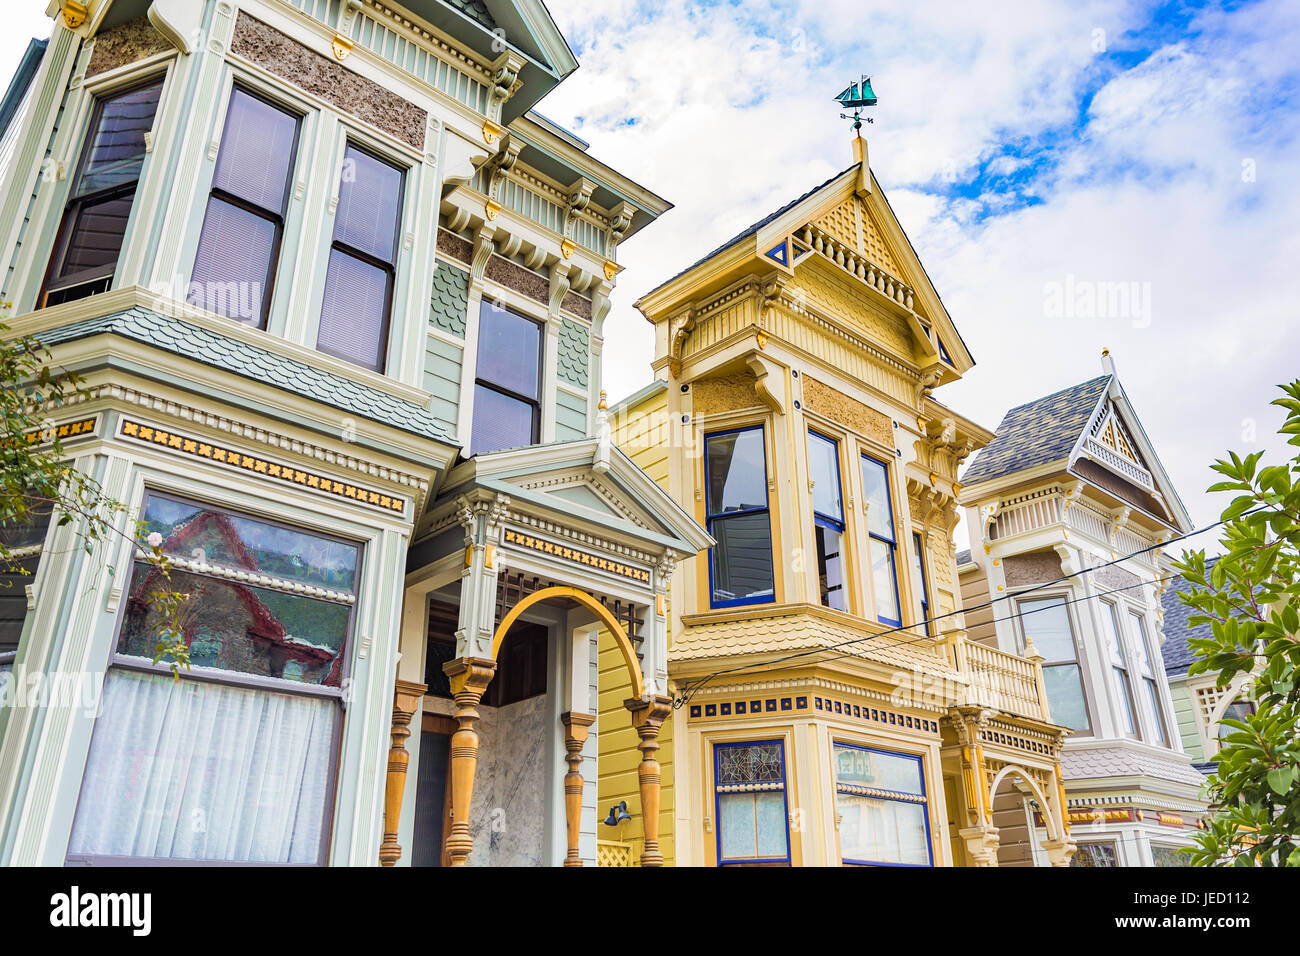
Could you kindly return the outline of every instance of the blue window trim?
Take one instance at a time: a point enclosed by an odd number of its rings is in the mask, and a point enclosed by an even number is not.
[[[932,636],[930,620],[930,603],[926,578],[926,568],[925,557],[920,533],[913,532],[913,541],[917,558],[917,565],[921,589],[921,623],[927,636]]]
[[[771,539],[770,501],[767,507],[709,513],[709,485],[708,442],[715,438],[757,430],[763,438],[763,462],[764,466],[763,485],[766,494],[768,482],[765,425],[760,424],[708,433],[704,436],[704,492],[706,531],[712,536],[714,520],[747,515],[764,514],[768,516],[769,548]],[[714,554],[716,545],[708,550],[709,599],[711,608],[724,608],[775,602],[775,561],[772,559],[773,590],[771,595],[740,598],[719,601],[715,599],[714,576]]]
[[[899,592],[897,555],[898,549],[897,537],[898,533],[897,522],[892,503],[892,485],[889,464],[863,452],[861,458],[881,467],[884,473],[886,489],[886,501],[890,514],[890,522],[894,537],[890,539],[872,532],[868,521],[867,531],[869,541],[881,541],[889,547],[891,564],[893,569],[893,581],[896,605],[899,609],[900,619],[894,619],[884,616],[877,610],[877,622],[901,628],[902,600]],[[867,492],[864,487],[864,497]],[[868,566],[871,561],[868,556]]]
[[[845,563],[845,543],[844,538],[846,526],[844,511],[843,483],[840,461],[840,442],[810,428],[807,432],[808,439],[819,439],[830,444],[834,451],[835,476],[838,500],[840,504],[840,514],[839,519],[816,510],[816,498],[813,494],[813,511],[814,527],[821,527],[833,531],[841,536],[840,555],[842,570]],[[846,575],[839,588],[846,611],[849,604],[849,598]]]
[[[714,809],[716,853],[717,867],[768,863],[791,863],[790,846],[788,788],[788,775],[786,771],[785,740],[773,739],[738,741],[713,744],[714,752],[713,769]],[[785,836],[786,852],[784,857],[742,858],[724,860],[722,848],[722,828],[720,814],[720,796],[717,789],[717,783],[719,771],[718,756],[722,750],[743,747],[761,746],[768,744],[776,744],[781,751],[783,815],[785,826]]]
[[[925,776],[925,762],[923,756],[880,749],[833,739],[831,751],[833,761],[836,749],[841,747],[916,761],[918,766],[921,792],[924,802],[920,804],[923,808],[925,840],[929,862],[924,864],[916,864],[849,859],[841,856],[842,864],[910,868],[934,867],[933,847],[929,821],[929,798]],[[834,782],[836,798],[838,799],[838,780],[836,776]],[[888,797],[872,797],[872,799],[888,800]],[[837,767],[833,766],[833,776],[837,774]],[[913,801],[900,800],[896,802],[912,803]]]

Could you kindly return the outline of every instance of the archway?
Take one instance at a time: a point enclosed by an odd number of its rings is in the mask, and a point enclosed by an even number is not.
[[[1060,841],[1066,839],[1064,827],[1043,789],[1033,778],[1032,774],[1018,765],[1011,764],[1001,767],[990,782],[988,796],[993,825],[999,830],[998,867],[1034,867],[1035,826],[1024,796],[1014,785],[1013,778],[1018,779],[1028,790],[1042,815],[1049,840]],[[1005,781],[1009,786],[1001,787]]]

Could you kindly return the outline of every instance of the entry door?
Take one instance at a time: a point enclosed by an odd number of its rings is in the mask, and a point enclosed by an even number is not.
[[[423,713],[422,717],[412,855],[412,865],[432,867],[448,865],[450,861],[445,855],[445,841],[450,828],[450,786],[449,759],[450,739],[457,725],[452,718]]]

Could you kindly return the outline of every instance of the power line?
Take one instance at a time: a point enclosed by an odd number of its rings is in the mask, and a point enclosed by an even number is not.
[[[900,625],[880,632],[818,648],[812,648],[792,653],[771,661],[743,665],[714,672],[700,679],[698,683],[690,682],[674,701],[674,708],[680,708],[704,686],[717,677],[782,663],[799,658],[823,653],[869,640],[876,640],[898,632],[914,633],[913,628],[934,623],[971,612],[991,607],[999,601],[1007,600],[1061,584],[1086,574],[1102,570],[1141,555],[1199,535],[1223,525],[1226,520],[1220,519],[1203,527],[1115,558],[1105,563],[1076,571],[1022,590],[991,599],[983,603],[922,620],[912,625]],[[932,639],[928,634],[908,640],[897,640],[890,642],[890,646],[901,646]],[[1261,506],[1243,513],[1237,520],[1268,507]]]

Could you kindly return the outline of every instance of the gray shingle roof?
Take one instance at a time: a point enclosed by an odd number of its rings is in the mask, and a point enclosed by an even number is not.
[[[1187,621],[1195,612],[1180,599],[1179,595],[1190,591],[1193,587],[1180,575],[1172,578],[1162,597],[1164,611],[1163,628],[1165,640],[1160,650],[1167,674],[1171,676],[1184,676],[1196,656],[1188,645],[1189,638],[1208,638],[1213,636],[1209,624],[1202,624],[1192,628]],[[1207,572],[1218,559],[1207,559]]]
[[[1067,747],[1061,754],[1062,775],[1066,780],[1121,776],[1148,776],[1198,786],[1204,783],[1204,776],[1183,759],[1163,758],[1125,747],[1112,747],[1073,749]]]
[[[84,320],[40,333],[39,338],[47,346],[109,332],[333,406],[338,409],[395,427],[458,448],[460,443],[449,437],[428,409],[316,367],[222,335],[181,320],[136,307],[119,313]]]
[[[998,426],[994,440],[983,449],[961,477],[962,485],[970,485],[1064,458],[1069,454],[1107,388],[1111,377],[1104,375],[1011,409]]]

